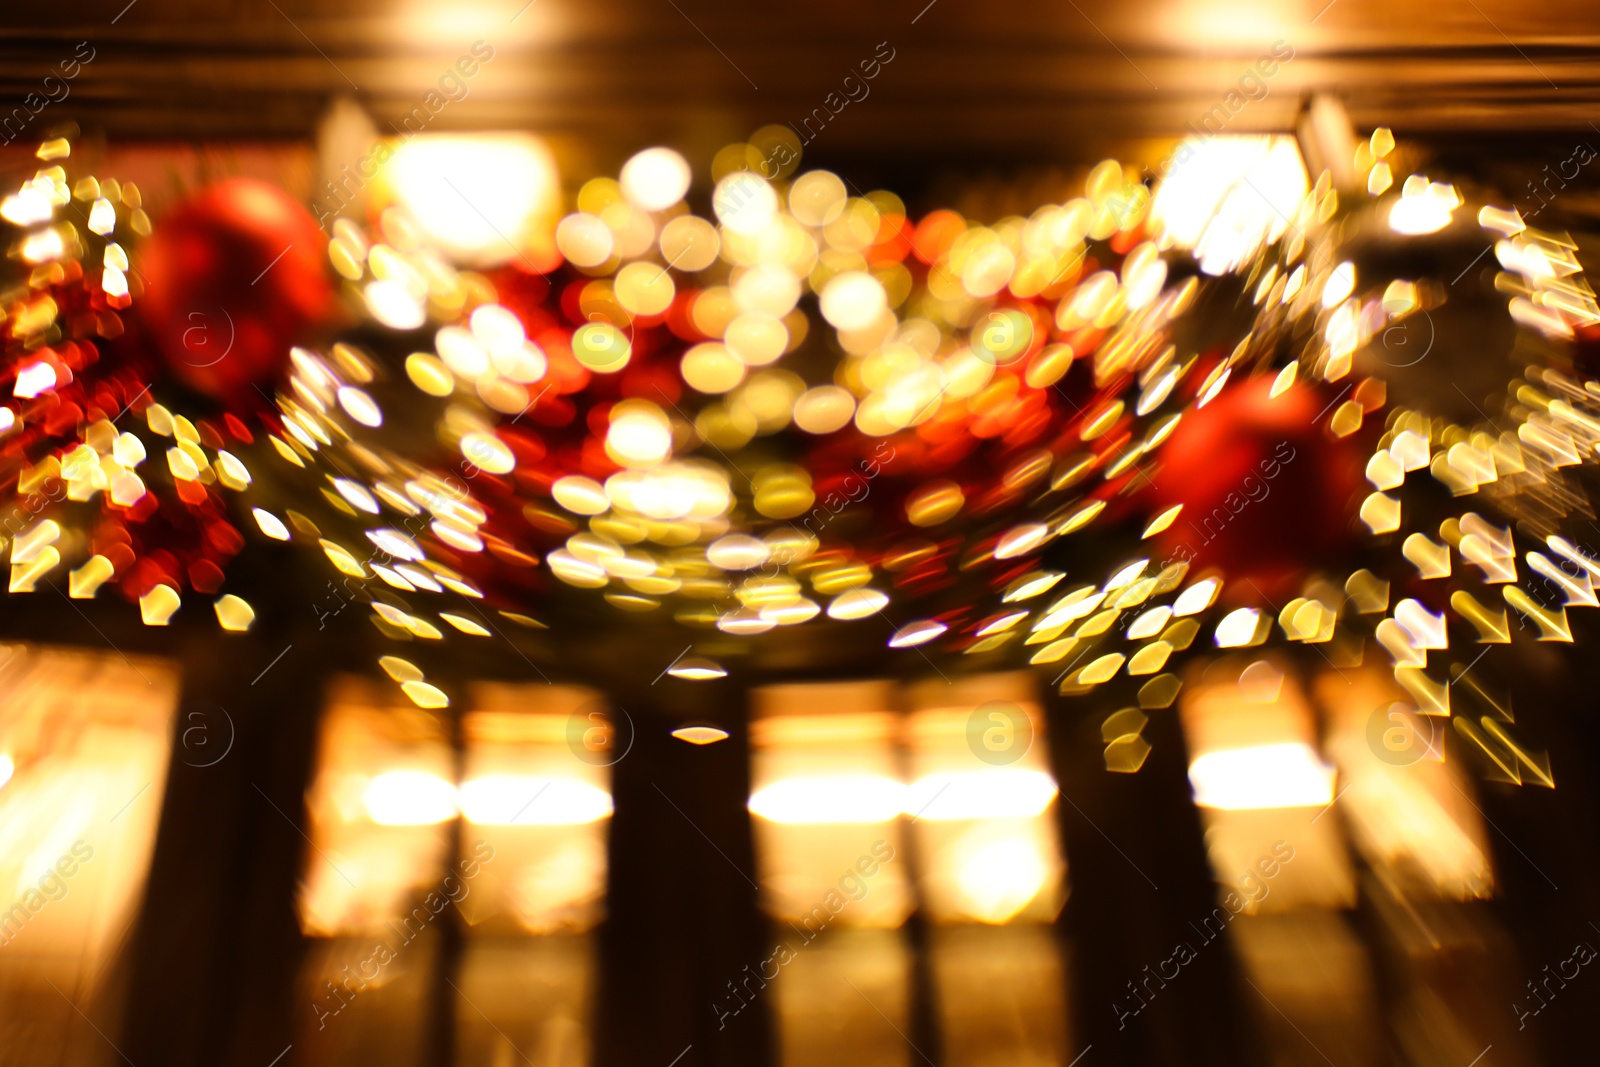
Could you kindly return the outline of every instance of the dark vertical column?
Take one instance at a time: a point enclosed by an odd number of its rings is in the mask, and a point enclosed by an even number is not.
[[[299,933],[293,906],[305,825],[303,802],[325,682],[334,665],[309,628],[278,625],[266,612],[250,635],[221,634],[208,619],[170,637],[184,673],[165,796],[145,902],[128,954],[129,979],[120,1048],[134,1062],[198,1067],[269,1063],[293,1042],[294,1008],[290,995],[299,959]]]
[[[1215,906],[1215,892],[1207,864],[1200,825],[1188,791],[1186,750],[1174,709],[1151,710],[1143,735],[1153,749],[1137,774],[1114,774],[1104,768],[1100,723],[1110,712],[1135,701],[1108,689],[1069,699],[1047,693],[1051,761],[1062,794],[1058,807],[1072,893],[1058,923],[1068,951],[1076,1053],[1092,1044],[1096,1064],[1242,1065],[1255,1063],[1234,991],[1242,985],[1225,937],[1206,942],[1191,925]],[[1163,982],[1158,972],[1180,942],[1193,946],[1194,958]]]
[[[759,912],[750,819],[747,809],[750,752],[745,691],[732,680],[687,682],[669,677],[614,694],[620,748],[631,724],[632,747],[614,766],[608,918],[601,932],[600,999],[595,1023],[600,1067],[658,1064],[755,1067],[771,1062],[770,992],[761,993],[758,966],[772,947]],[[703,747],[670,737],[671,729],[691,721],[713,724],[731,733],[729,739]],[[751,1007],[732,1013],[741,1003],[728,989],[747,981],[755,993]]]
[[[909,873],[908,884],[913,907],[905,927],[910,956],[908,1030],[908,1040],[918,1053],[917,1059],[926,1062],[931,1067],[943,1067],[944,1057],[938,992],[933,959],[933,933],[922,890],[922,877],[927,868],[925,858],[921,855],[914,817],[903,821],[901,828],[901,861]],[[913,760],[906,729],[901,729],[896,752],[900,780],[909,783],[914,780]],[[903,704],[899,709],[904,725],[907,709]]]
[[[1572,972],[1575,947],[1581,942],[1600,951],[1600,861],[1593,844],[1600,839],[1600,787],[1594,760],[1600,749],[1600,723],[1588,658],[1570,646],[1535,643],[1519,631],[1509,649],[1494,648],[1452,687],[1452,714],[1477,723],[1489,708],[1471,692],[1476,685],[1516,717],[1503,728],[1524,750],[1548,754],[1556,788],[1539,785],[1524,765],[1520,787],[1488,779],[1499,771],[1453,728],[1445,736],[1447,760],[1459,761],[1475,781],[1475,803],[1484,817],[1497,882],[1495,898],[1486,905],[1516,943],[1519,969],[1506,980],[1505,1019],[1517,1020],[1513,1004],[1538,1014],[1525,1018],[1516,1035],[1533,1057],[1552,1064],[1592,1056],[1595,1020],[1600,1011],[1600,976],[1590,974],[1597,964],[1582,965],[1575,980],[1560,982],[1559,971]],[[1578,644],[1600,640],[1600,620],[1581,609],[1567,610]]]
[[[440,949],[436,968],[431,977],[429,1017],[425,1021],[426,1061],[437,1067],[452,1067],[455,1060],[460,975],[465,949],[466,924],[458,907],[445,907],[437,924]],[[442,715],[452,756],[454,780],[459,784],[466,781],[466,758],[462,703],[458,695],[457,704]],[[463,851],[464,817],[459,815],[449,823],[448,843],[444,869],[452,872]]]
[[[932,1067],[943,1067],[945,1060],[943,1049],[940,1008],[934,967],[931,922],[914,887],[918,876],[912,875],[913,891],[917,903],[905,926],[908,949],[911,955],[908,1040],[918,1054],[913,1060],[925,1062]],[[914,872],[922,870],[912,845],[908,845],[904,861]],[[902,839],[909,842],[911,837],[909,833]]]

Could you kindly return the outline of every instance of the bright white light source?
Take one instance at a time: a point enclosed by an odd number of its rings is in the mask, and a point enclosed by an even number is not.
[[[552,496],[562,507],[577,514],[598,515],[609,509],[610,502],[603,487],[592,479],[579,475],[568,475],[557,480],[552,486]]]
[[[39,189],[30,185],[0,202],[0,217],[20,227],[26,227],[48,220],[52,217],[53,211],[49,198]]]
[[[1330,274],[1324,286],[1322,298],[1323,309],[1330,309],[1344,301],[1353,291],[1356,280],[1356,270],[1353,264],[1347,261],[1339,264]]]
[[[776,194],[768,183],[748,170],[739,170],[725,177],[717,186],[712,199],[713,210],[725,229],[742,236],[752,236],[765,230],[776,217],[779,205]]]
[[[989,923],[1003,923],[1022,910],[1044,888],[1049,872],[1038,842],[1023,837],[1011,837],[984,843],[964,856],[957,874],[961,904],[975,917]]]
[[[1450,224],[1453,210],[1462,203],[1461,197],[1449,183],[1433,183],[1421,176],[1414,176],[1406,181],[1402,195],[1391,208],[1389,222],[1391,229],[1400,234],[1415,235],[1437,232]]]
[[[88,229],[97,234],[104,235],[112,233],[115,227],[115,210],[109,201],[103,197],[95,200],[91,206],[88,222]]]
[[[559,190],[557,169],[553,157],[542,142],[526,134],[493,135],[422,135],[402,143],[383,172],[395,196],[434,244],[460,262],[488,267],[516,258],[536,227],[554,212]]]
[[[460,444],[461,453],[471,464],[484,471],[494,474],[507,474],[515,468],[515,458],[509,447],[493,433],[475,431],[464,435]]]
[[[670,735],[691,744],[703,746],[725,740],[730,736],[727,732],[717,728],[708,726],[687,726],[673,730]]]
[[[407,330],[418,328],[426,321],[426,312],[420,300],[398,281],[376,280],[367,284],[363,293],[367,308],[378,321],[392,329]]]
[[[475,380],[487,373],[491,363],[489,353],[474,333],[461,327],[452,325],[441,328],[435,335],[435,345],[440,358],[451,371],[460,376]]]
[[[1143,575],[1149,564],[1149,559],[1140,559],[1121,568],[1110,577],[1105,584],[1106,592],[1112,592],[1122,589],[1134,583]]]
[[[881,610],[889,602],[887,595],[878,590],[866,586],[848,590],[833,599],[828,605],[827,612],[830,618],[845,620],[853,620],[867,617]]]
[[[21,256],[25,262],[36,264],[60,258],[66,252],[61,233],[53,228],[28,235],[21,244]]]
[[[966,819],[1026,818],[1040,815],[1058,794],[1057,784],[1050,775],[1042,771],[999,768],[990,770],[934,774],[920,779],[911,786],[906,801],[906,813],[926,821],[944,821]]]
[[[770,547],[762,540],[743,534],[730,534],[716,540],[706,547],[706,555],[709,562],[721,569],[730,571],[747,570],[766,562],[770,554]]]
[[[1127,636],[1129,640],[1138,640],[1158,634],[1165,628],[1174,613],[1170,607],[1158,606],[1145,611],[1138,616],[1127,628]]]
[[[620,173],[620,185],[625,196],[636,206],[647,211],[661,211],[679,202],[688,190],[691,178],[690,168],[683,156],[669,148],[655,147],[639,152],[627,161]]]
[[[650,467],[661,463],[671,452],[672,434],[670,425],[664,414],[653,405],[646,402],[625,402],[616,408],[605,441],[606,452],[615,460],[631,467]]]
[[[379,825],[390,826],[433,825],[453,818],[458,812],[456,790],[453,784],[434,774],[422,771],[402,770],[382,773],[369,782],[362,794],[363,803],[370,818]]]
[[[998,540],[993,552],[995,559],[1000,560],[1015,558],[1029,553],[1047,540],[1050,532],[1049,527],[1043,524],[1032,523],[1018,525],[1005,532]]]
[[[901,783],[882,775],[838,775],[834,776],[797,776],[779,780],[759,790],[751,796],[747,806],[753,814],[773,822],[795,824],[845,823],[871,823],[887,821],[900,816],[907,788]]]
[[[115,298],[127,297],[129,291],[125,275],[121,269],[113,266],[105,266],[102,272],[102,288],[107,296]]]
[[[896,630],[889,640],[889,647],[896,648],[914,647],[935,639],[947,631],[948,627],[944,624],[933,620],[919,620],[905,625]]]
[[[808,390],[794,403],[793,416],[796,426],[807,433],[818,434],[832,433],[848,425],[855,412],[855,397],[847,390],[835,385],[821,385]]]
[[[1229,810],[1327,806],[1333,801],[1336,770],[1322,763],[1306,743],[1293,742],[1211,752],[1196,759],[1190,767],[1189,774],[1197,806]]]
[[[1404,599],[1397,604],[1394,613],[1394,618],[1410,639],[1413,646],[1419,649],[1445,649],[1449,646],[1444,612],[1435,615],[1430,612],[1416,599]]]
[[[1309,190],[1309,179],[1295,138],[1285,135],[1244,135],[1189,138],[1174,152],[1174,164],[1156,189],[1150,213],[1164,244],[1192,249],[1205,274],[1220,275],[1238,267],[1264,245],[1282,238]]]
[[[612,797],[609,792],[590,783],[570,778],[540,778],[522,775],[486,775],[466,781],[460,792],[462,812],[468,821],[480,825],[583,825],[609,817],[613,811]]]
[[[1225,616],[1216,629],[1215,639],[1218,646],[1225,648],[1248,646],[1254,639],[1261,613],[1252,608],[1240,608]]]
[[[755,311],[781,317],[793,310],[802,293],[802,285],[799,277],[788,266],[780,264],[762,264],[743,272],[732,285],[732,297],[742,311]]]
[[[49,362],[39,361],[25,366],[18,371],[14,387],[14,395],[20,398],[32,399],[56,387],[58,381],[55,369]]]
[[[370,491],[363,486],[348,479],[337,478],[332,481],[336,490],[353,507],[371,514],[379,514],[379,506],[377,501]]]
[[[871,275],[861,271],[847,271],[836,276],[825,285],[819,296],[820,308],[824,318],[832,325],[841,330],[861,330],[875,322],[887,307],[887,297],[882,284]]]
[[[1212,578],[1200,581],[1184,590],[1173,603],[1173,616],[1180,617],[1197,614],[1209,607],[1216,597],[1220,589],[1220,582],[1216,579]]]
[[[614,248],[614,237],[610,229],[600,217],[589,213],[580,212],[571,214],[562,219],[556,228],[555,237],[558,248],[565,257],[576,265],[582,267],[596,267],[606,262],[612,255]]]
[[[526,340],[525,330],[520,321],[512,311],[498,304],[485,304],[475,308],[470,317],[471,332],[480,343],[492,353],[503,352],[513,352],[521,348]]]
[[[259,508],[253,508],[252,513],[256,520],[259,527],[265,535],[275,540],[286,541],[290,540],[290,533],[281,520],[271,513]]]
[[[381,426],[382,414],[375,401],[366,392],[351,386],[342,386],[338,389],[337,398],[342,408],[357,422],[369,427]]]
[[[421,562],[425,557],[422,551],[410,537],[392,529],[367,530],[366,536],[378,547],[390,555],[400,559],[415,562]]]
[[[522,384],[528,384],[542,380],[548,369],[548,360],[543,350],[533,342],[526,342],[513,349],[498,349],[491,352],[491,357],[495,370],[503,377],[510,381]]]
[[[564,549],[557,549],[547,554],[546,562],[554,575],[564,582],[583,588],[600,588],[605,586],[609,580],[604,568],[600,565],[576,556]]]
[[[728,676],[726,669],[714,661],[701,657],[685,657],[667,669],[667,673],[673,677],[685,680],[712,680]],[[686,727],[673,732],[674,736],[683,736],[686,731],[694,732],[693,736],[686,738],[696,743],[705,743],[692,738],[701,736],[697,731],[714,730],[710,727]],[[721,731],[716,731],[724,738],[729,735]]]

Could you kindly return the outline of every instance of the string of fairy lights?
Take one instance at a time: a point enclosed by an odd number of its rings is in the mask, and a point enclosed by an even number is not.
[[[1572,524],[1593,512],[1579,478],[1600,443],[1600,383],[1570,365],[1533,364],[1508,386],[1501,417],[1464,427],[1390,400],[1385,381],[1360,369],[1363,347],[1444,298],[1424,279],[1364,279],[1342,249],[1341,219],[1380,202],[1396,240],[1419,240],[1452,224],[1466,200],[1454,186],[1416,175],[1391,188],[1405,152],[1381,129],[1357,151],[1368,195],[1341,198],[1327,174],[1262,190],[1170,175],[1153,190],[1112,160],[1089,171],[1081,196],[987,224],[944,209],[915,220],[891,192],[854,193],[840,175],[791,167],[771,180],[749,165],[751,145],[718,154],[708,216],[688,207],[693,171],[678,153],[656,147],[582,186],[538,269],[467,270],[450,259],[399,205],[333,226],[326,253],[360,325],[319,346],[293,348],[264,400],[186,416],[167,407],[161,363],[120,341],[140,276],[124,245],[152,231],[134,185],[70,172],[71,144],[42,144],[39,169],[0,202],[13,256],[0,298],[11,398],[0,406],[11,594],[53,586],[80,600],[113,586],[154,626],[203,597],[225,630],[249,630],[255,609],[222,589],[224,568],[258,539],[306,544],[330,563],[339,587],[396,646],[380,665],[422,708],[450,701],[402,652],[402,642],[491,639],[505,626],[544,627],[565,586],[588,591],[625,615],[651,613],[742,640],[821,619],[887,632],[887,646],[1025,658],[1071,695],[1130,678],[1135,706],[1106,720],[1107,768],[1132,772],[1144,763],[1143,712],[1176,700],[1184,656],[1281,642],[1318,646],[1331,664],[1358,655],[1370,635],[1423,713],[1449,714],[1456,644],[1510,643],[1514,617],[1532,622],[1541,640],[1573,641],[1567,609],[1595,606],[1599,562]],[[1142,495],[1169,437],[1220,397],[1261,379],[1268,403],[1300,390],[1331,401],[1316,415],[1319,434],[1371,448],[1354,510],[1374,565],[1335,576],[1313,560],[1284,604],[1239,606],[1226,571],[1162,553],[1185,508]],[[1515,210],[1478,204],[1514,322],[1556,351],[1600,320],[1569,235],[1530,229]],[[1180,320],[1221,285],[1239,287],[1251,326],[1227,351],[1186,351]],[[1517,780],[1523,767],[1549,785],[1548,765],[1514,743],[1494,710],[1455,724]],[[1126,540],[1128,558],[1091,583],[1063,568],[1086,538]],[[721,676],[723,664],[692,656],[672,671],[686,680]],[[1255,174],[1284,170],[1282,138],[1261,146]]]

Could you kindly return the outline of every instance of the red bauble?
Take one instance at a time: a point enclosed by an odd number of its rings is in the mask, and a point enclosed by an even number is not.
[[[1186,413],[1161,451],[1162,465],[1155,477],[1154,495],[1160,508],[1182,503],[1183,510],[1162,538],[1168,558],[1190,559],[1193,567],[1219,566],[1230,581],[1253,582],[1258,593],[1280,604],[1311,569],[1332,566],[1353,547],[1354,499],[1362,487],[1362,454],[1352,438],[1336,439],[1325,429],[1334,398],[1307,384],[1297,384],[1276,398],[1270,396],[1272,376],[1263,376],[1222,391],[1205,407]]]
[[[253,386],[273,380],[285,367],[291,345],[304,339],[309,329],[329,316],[333,296],[325,253],[326,240],[310,213],[281,189],[256,179],[234,178],[209,186],[158,224],[152,237],[141,248],[137,265],[146,287],[136,306],[169,371],[187,386],[223,402],[235,402],[250,393]]]

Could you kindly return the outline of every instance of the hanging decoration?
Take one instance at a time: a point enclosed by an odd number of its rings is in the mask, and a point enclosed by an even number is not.
[[[332,311],[332,291],[324,256],[326,240],[308,210],[277,187],[259,180],[235,178],[209,186],[171,213],[137,253],[143,290],[137,312],[173,380],[235,408],[254,401],[253,388],[273,385],[281,376],[292,344],[306,339],[307,330],[322,324]]]
[[[132,265],[113,235],[149,230],[132,187],[65,177],[66,144],[44,146],[41,169],[0,210],[26,273],[5,301],[12,497],[30,508],[53,471],[68,489],[11,541],[14,592],[70,567],[76,596],[115,576],[126,595],[160,600],[145,619],[164,622],[184,589],[217,592],[223,562],[240,548],[219,490],[235,490],[253,537],[307,543],[332,564],[339,605],[355,603],[396,641],[486,639],[594,605],[750,639],[799,624],[859,626],[897,648],[1027,659],[1070,694],[1124,686],[1141,709],[1172,704],[1186,654],[1278,644],[1312,644],[1336,668],[1382,649],[1423,713],[1446,714],[1464,646],[1507,643],[1518,626],[1547,641],[1573,641],[1568,609],[1594,606],[1599,557],[1578,529],[1594,512],[1579,481],[1600,441],[1600,386],[1567,355],[1600,327],[1600,315],[1565,235],[1530,230],[1513,210],[1482,206],[1475,220],[1493,244],[1513,322],[1540,343],[1495,417],[1462,426],[1433,415],[1371,352],[1442,308],[1447,294],[1424,278],[1367,277],[1340,221],[1363,211],[1409,243],[1471,228],[1457,189],[1416,175],[1393,190],[1394,140],[1382,129],[1359,152],[1370,196],[1345,198],[1299,171],[1253,203],[1240,185],[1197,207],[1180,166],[1155,191],[1111,161],[1088,173],[1083,196],[986,225],[946,210],[915,219],[893,193],[860,193],[830,172],[752,168],[752,145],[718,155],[708,217],[689,211],[690,167],[670,149],[648,149],[613,178],[588,181],[553,235],[558,254],[478,272],[461,269],[394,203],[364,226],[342,219],[325,238],[280,193],[238,181],[211,189],[169,218]],[[1494,708],[1455,721],[1510,779],[1550,782],[1547,763],[1514,742]],[[190,299],[214,304],[233,324],[231,351],[201,368],[182,338]],[[104,356],[134,296],[160,359]],[[168,378],[210,398],[217,415],[186,421],[155,402]],[[418,705],[449,701],[406,658],[386,655],[382,665]],[[164,449],[166,470],[147,488],[133,441]],[[1189,322],[1201,305],[1235,327],[1233,336],[1205,337]],[[1108,735],[1118,770],[1137,770],[1144,754]],[[1262,148],[1281,178],[1285,146]],[[335,303],[355,316],[335,333]]]
[[[235,453],[253,433],[231,413],[192,421],[159,402],[168,391],[158,367],[129,338],[125,314],[143,286],[123,242],[139,240],[151,231],[136,185],[84,175],[69,183],[70,143],[54,139],[39,146],[40,170],[0,198],[5,246],[15,267],[0,286],[0,321],[5,399],[0,405],[0,537],[8,551],[10,593],[51,589],[71,599],[90,599],[105,585],[137,604],[144,623],[163,626],[180,607],[185,590],[208,596],[224,629],[248,629],[254,612],[242,599],[220,594],[224,567],[245,545],[222,495],[248,485],[248,474]]]

